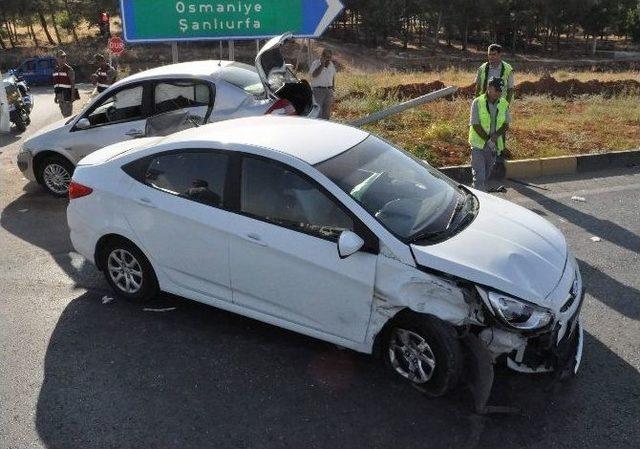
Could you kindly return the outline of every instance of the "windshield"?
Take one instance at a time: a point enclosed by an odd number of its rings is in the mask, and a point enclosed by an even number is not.
[[[264,94],[264,87],[260,78],[255,68],[247,64],[235,62],[223,68],[219,72],[219,78],[241,89],[250,94],[259,96]]]
[[[372,215],[388,229],[403,241],[412,241],[433,234],[441,233],[449,227],[457,205],[467,195],[451,181],[431,167],[375,136],[370,136],[361,143],[335,157],[315,165],[318,169],[363,206]]]

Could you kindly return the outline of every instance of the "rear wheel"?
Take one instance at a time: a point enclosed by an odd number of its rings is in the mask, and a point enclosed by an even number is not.
[[[158,285],[155,273],[149,261],[135,245],[123,239],[110,240],[100,252],[101,256],[100,263],[107,281],[117,295],[123,298],[140,302],[146,301],[154,297],[158,292]]]
[[[26,125],[27,127],[28,123],[26,123],[22,113],[18,113],[16,116],[14,124],[16,128],[17,131],[23,133],[26,129]]]
[[[455,330],[451,325],[432,316],[412,314],[399,318],[387,332],[383,353],[386,365],[397,375],[409,382],[416,388],[432,398],[444,395],[457,385],[463,365],[463,355],[461,346]]]
[[[62,157],[53,156],[45,159],[39,166],[39,178],[42,184],[47,190],[51,194],[55,196],[62,197],[67,195],[74,168],[72,164]]]

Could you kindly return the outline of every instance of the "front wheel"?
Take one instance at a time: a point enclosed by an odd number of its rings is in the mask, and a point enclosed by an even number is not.
[[[68,189],[74,169],[73,165],[69,162],[61,157],[52,156],[46,159],[39,165],[39,179],[48,192],[55,196],[62,197],[68,195]]]
[[[427,395],[433,397],[443,396],[457,385],[463,365],[463,355],[461,345],[455,329],[449,324],[432,316],[412,314],[397,319],[388,331],[386,336],[383,354],[387,367]]]

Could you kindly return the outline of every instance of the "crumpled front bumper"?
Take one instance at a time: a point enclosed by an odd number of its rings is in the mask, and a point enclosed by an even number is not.
[[[519,372],[532,373],[558,371],[562,374],[577,373],[582,357],[584,337],[584,332],[579,316],[584,297],[584,290],[582,292],[574,312],[566,322],[556,322],[553,331],[527,339],[526,344],[507,356],[507,365],[512,369]]]

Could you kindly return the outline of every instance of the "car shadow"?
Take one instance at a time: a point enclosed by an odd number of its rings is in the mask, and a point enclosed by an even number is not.
[[[634,413],[623,414],[620,409],[636,407],[628,397],[640,384],[640,374],[592,336],[587,335],[583,371],[573,383],[548,392],[544,378],[499,372],[494,396],[522,408],[522,414],[511,416],[479,416],[472,413],[468,396],[464,390],[446,398],[428,399],[408,385],[394,378],[373,358],[195,302],[169,297],[162,299],[166,312],[145,311],[143,305],[117,300],[104,304],[100,292],[90,291],[71,301],[60,317],[48,344],[35,419],[39,436],[48,448],[79,447],[175,447],[188,448],[289,447],[348,448],[361,447],[446,448],[531,446],[546,439],[539,432],[543,428],[552,447],[553,429],[564,427],[569,420],[572,431],[562,438],[567,447],[578,446],[591,433],[594,443],[610,443],[610,436],[597,430],[599,417],[605,416],[618,426],[633,426]],[[603,388],[603,379],[619,379]]]
[[[632,252],[640,252],[640,236],[616,223],[606,219],[602,219],[569,206],[555,199],[545,195],[524,184],[513,183],[509,186],[522,195],[535,201],[540,205],[544,206],[548,211],[563,218],[590,233],[598,236]]]
[[[583,260],[578,260],[586,291],[593,297],[625,316],[635,320],[640,320],[640,290],[626,285],[615,279],[596,267]]]
[[[10,203],[2,210],[0,217],[0,226],[13,235],[48,252],[59,266],[75,283],[79,287],[92,287],[101,286],[105,289],[107,284],[102,280],[102,276],[92,265],[75,253],[69,235],[66,217],[66,208],[69,201],[65,198],[55,198],[48,194],[37,184],[32,182],[25,185],[24,192],[21,196]]]
[[[22,133],[17,131],[13,125],[9,133],[4,133],[0,132],[0,154],[4,148],[17,141],[21,139]]]

